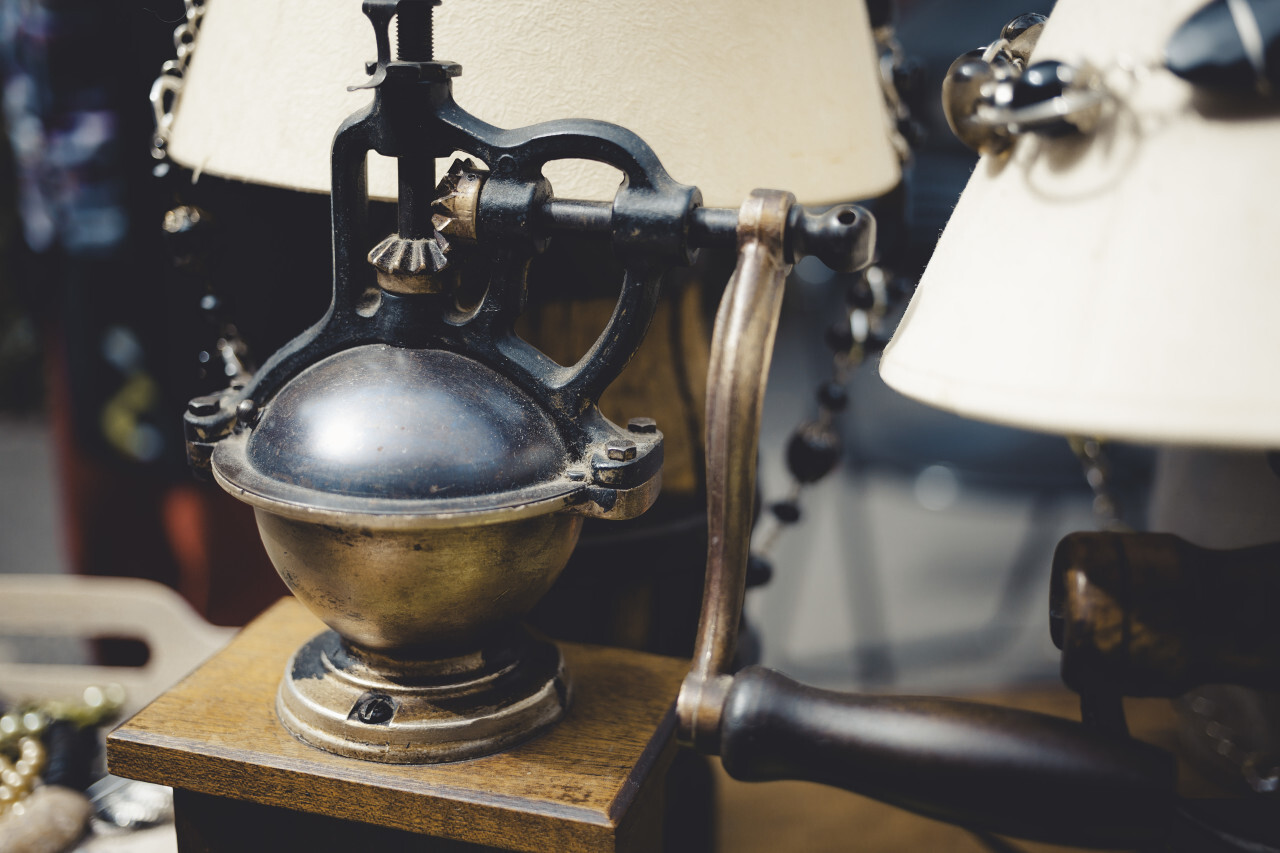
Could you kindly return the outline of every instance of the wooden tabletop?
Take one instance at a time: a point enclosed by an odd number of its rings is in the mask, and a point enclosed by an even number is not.
[[[295,740],[279,724],[275,712],[276,689],[290,654],[325,627],[293,599],[282,600],[242,631],[229,646],[110,735],[106,752],[111,773],[210,795],[518,851],[590,851],[619,849],[629,828],[628,813],[651,779],[661,775],[673,752],[673,703],[688,662],[617,649],[561,644],[576,693],[568,716],[549,732],[502,754],[464,762],[427,766],[386,765],[328,754]]]

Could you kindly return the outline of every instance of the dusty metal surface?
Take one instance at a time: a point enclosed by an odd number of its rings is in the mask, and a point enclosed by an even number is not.
[[[570,688],[559,649],[551,642],[517,629],[497,637],[479,651],[420,661],[400,661],[385,656],[364,654],[331,631],[318,635],[296,652],[288,664],[277,695],[276,711],[284,727],[304,742],[339,755],[396,764],[434,763],[470,759],[502,750],[538,734],[563,716],[570,701]],[[344,716],[333,711],[349,709]]]

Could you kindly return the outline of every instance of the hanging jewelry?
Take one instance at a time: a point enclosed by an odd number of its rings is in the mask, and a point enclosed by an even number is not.
[[[1280,54],[1280,5],[1272,0],[1213,0],[1186,20],[1167,41],[1162,60],[1145,68],[1123,60],[1106,69],[1052,60],[1031,63],[1031,56],[1048,19],[1043,14],[1027,13],[1008,22],[995,42],[960,56],[949,69],[943,83],[943,106],[949,126],[959,139],[981,155],[1006,153],[1018,137],[1030,132],[1049,137],[1092,132],[1120,98],[1117,77],[1126,78],[1160,67],[1199,88],[1242,96],[1274,97],[1280,82],[1280,64],[1273,59]]]

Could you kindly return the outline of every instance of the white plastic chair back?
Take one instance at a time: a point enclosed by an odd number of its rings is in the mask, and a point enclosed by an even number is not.
[[[138,639],[147,645],[151,655],[142,667],[125,667],[48,663],[12,662],[0,658],[0,694],[10,703],[28,698],[78,699],[87,686],[119,683],[127,693],[122,713],[132,715],[227,643],[236,630],[214,626],[202,619],[174,590],[155,582],[140,579],[67,575],[0,575],[0,637],[68,637],[86,640],[105,637]]]

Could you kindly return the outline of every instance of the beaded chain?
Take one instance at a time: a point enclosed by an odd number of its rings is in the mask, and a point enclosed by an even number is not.
[[[1258,13],[1254,0],[1213,0],[1191,15],[1170,37],[1159,59],[1143,63],[1120,57],[1109,68],[1051,60],[1032,63],[1030,59],[1047,21],[1045,14],[1022,14],[1006,24],[995,42],[962,55],[950,66],[943,83],[943,105],[948,123],[959,140],[982,155],[1002,155],[1009,151],[1018,137],[1030,132],[1051,138],[1093,132],[1107,115],[1119,107],[1126,88],[1145,75],[1164,70],[1200,89],[1238,97],[1277,98],[1280,83],[1280,15]],[[1236,38],[1224,38],[1224,33],[1234,33]]]
[[[874,265],[850,280],[845,292],[845,313],[825,329],[824,342],[832,353],[832,374],[816,388],[817,418],[800,422],[787,442],[786,461],[792,482],[784,498],[768,504],[768,515],[761,519],[749,560],[747,576],[747,587],[763,585],[772,577],[772,554],[782,531],[802,520],[800,497],[805,488],[823,479],[835,469],[842,458],[843,448],[838,428],[838,418],[850,406],[848,384],[857,369],[868,357],[882,352],[889,340],[888,317],[891,310],[909,298],[913,285],[909,279],[896,276],[882,266]]]

